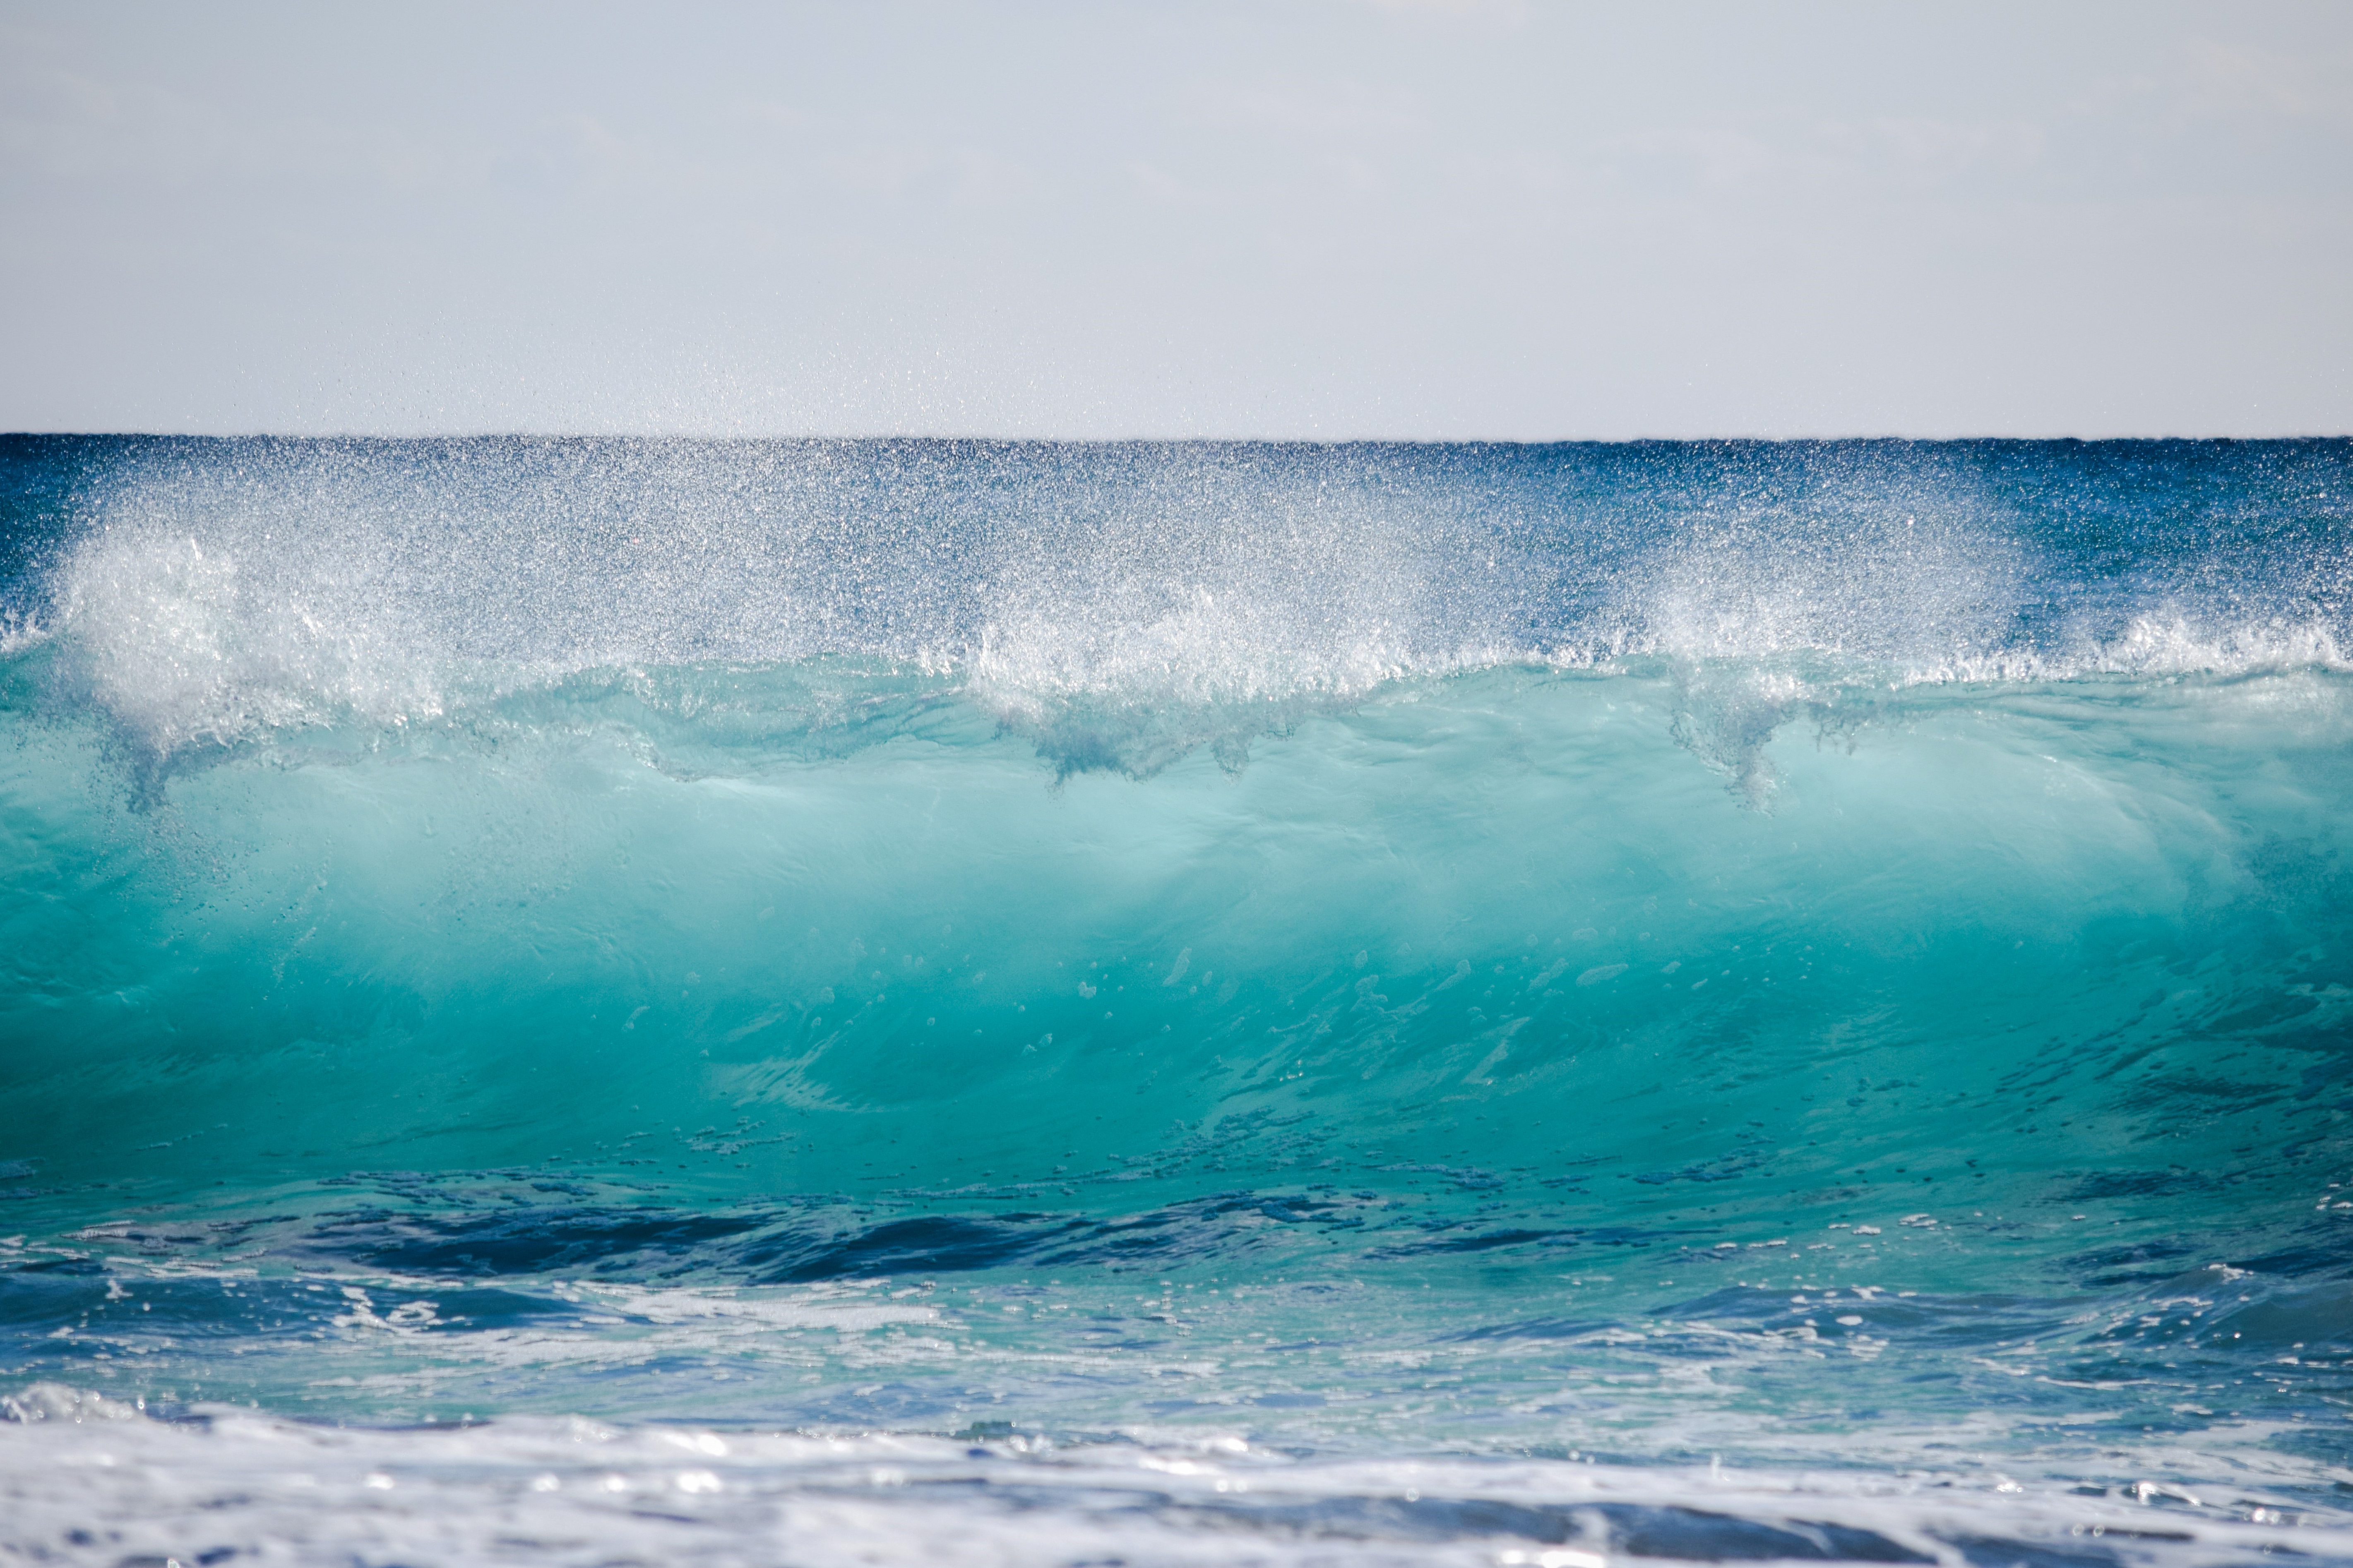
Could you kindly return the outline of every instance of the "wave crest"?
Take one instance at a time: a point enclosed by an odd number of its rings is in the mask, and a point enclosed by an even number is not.
[[[489,443],[172,443],[108,448],[49,563],[9,589],[0,654],[19,658],[48,645],[100,710],[159,757],[339,724],[397,728],[480,715],[520,694],[643,671],[793,668],[842,659],[922,672],[1071,765],[1149,771],[1199,743],[1234,747],[1398,682],[1514,665],[1563,669],[1669,665],[1684,673],[1695,749],[1740,772],[1745,732],[1797,707],[1875,688],[2348,668],[2349,574],[2338,474],[2353,465],[2348,443],[2119,451],[1982,445],[1640,448],[1035,447],[913,444]],[[2218,485],[2238,497],[2232,517],[2209,515]]]

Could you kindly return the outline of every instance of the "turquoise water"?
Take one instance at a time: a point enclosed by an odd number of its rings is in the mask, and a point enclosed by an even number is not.
[[[0,1430],[1,1544],[75,1562],[227,1552],[304,1561],[1479,1561],[1790,1558],[2045,1563],[2350,1557],[2353,1052],[2351,443],[1392,447],[10,440],[0,673],[0,1378],[18,1423]]]

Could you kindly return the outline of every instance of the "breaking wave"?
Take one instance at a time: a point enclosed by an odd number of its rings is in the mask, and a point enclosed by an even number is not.
[[[602,1561],[607,1516],[641,1557],[689,1561],[783,1531],[812,1562],[936,1540],[1140,1560],[1602,1562],[1618,1556],[2116,1564],[2341,1558],[2353,1174],[2353,443],[2010,443],[1469,447],[10,439],[0,442],[0,1546],[68,1561],[230,1553]]]

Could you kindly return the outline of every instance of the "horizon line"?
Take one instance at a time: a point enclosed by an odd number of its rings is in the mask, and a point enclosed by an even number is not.
[[[124,429],[0,429],[0,440],[96,439],[325,442],[529,441],[554,442],[669,441],[721,444],[788,443],[816,445],[938,444],[1003,447],[1241,446],[1317,447],[1588,447],[1880,444],[1892,445],[2036,444],[2307,443],[2353,440],[2353,430],[2264,434],[1988,434],[1922,436],[1895,433],[1827,435],[1708,435],[1599,437],[1259,436],[1050,436],[956,433],[762,434],[681,431],[491,429],[438,431],[184,431]]]

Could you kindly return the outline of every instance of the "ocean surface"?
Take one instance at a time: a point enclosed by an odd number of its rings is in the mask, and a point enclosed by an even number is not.
[[[1339,446],[0,437],[0,1563],[106,1564],[1542,1564],[1801,1560],[2041,1568],[2353,1563],[2353,442]]]

